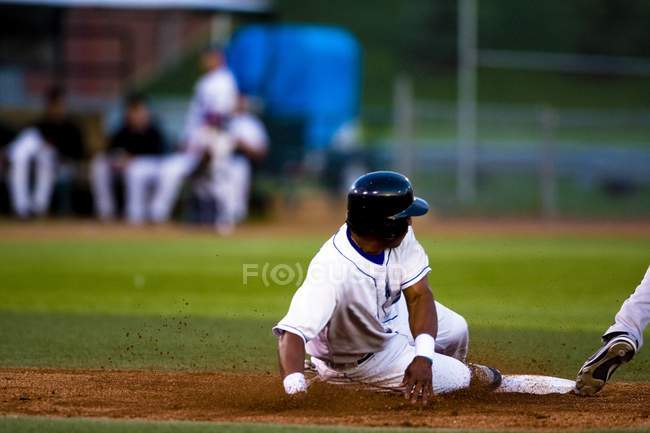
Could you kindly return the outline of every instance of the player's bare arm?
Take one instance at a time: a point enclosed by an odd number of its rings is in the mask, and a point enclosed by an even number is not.
[[[278,341],[278,356],[280,372],[283,379],[288,375],[294,373],[303,373],[305,354],[304,343],[302,338],[290,332],[284,332]]]
[[[434,340],[437,334],[437,326],[438,320],[433,296],[426,277],[403,291],[409,313],[409,323],[412,335],[419,339],[427,339],[433,350]],[[433,393],[432,380],[431,359],[422,355],[417,355],[406,370],[404,375],[405,397],[415,403],[420,396],[423,403],[427,404]]]
[[[288,394],[293,394],[306,392],[306,382],[303,373],[304,368],[305,352],[304,342],[301,337],[290,332],[285,332],[278,338],[278,357],[280,373],[282,377],[285,390]]]

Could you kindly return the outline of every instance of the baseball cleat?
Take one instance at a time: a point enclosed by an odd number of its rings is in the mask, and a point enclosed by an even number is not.
[[[606,342],[605,342],[601,348],[588,358],[579,371],[576,380],[576,393],[579,395],[593,395],[600,391],[616,370],[620,365],[631,360],[636,352],[636,342],[627,333],[615,336]]]
[[[468,364],[471,372],[470,386],[478,386],[483,389],[494,390],[500,386],[502,382],[502,374],[498,369],[491,367],[478,364]]]

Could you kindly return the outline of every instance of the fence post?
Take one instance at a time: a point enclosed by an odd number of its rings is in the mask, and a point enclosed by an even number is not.
[[[412,84],[411,78],[401,73],[395,80],[393,92],[393,125],[394,129],[393,154],[395,158],[397,170],[404,174],[409,176],[413,174],[413,157],[414,107]]]
[[[558,121],[557,116],[557,112],[550,108],[546,107],[540,113],[540,121],[542,132],[542,138],[540,148],[539,168],[541,209],[543,218],[552,218],[558,215],[556,187],[555,155],[554,136]]]
[[[478,37],[477,0],[459,0],[458,5],[458,63],[457,130],[458,143],[457,180],[457,196],[459,201],[464,204],[472,203],[476,199],[477,163],[477,87]]]

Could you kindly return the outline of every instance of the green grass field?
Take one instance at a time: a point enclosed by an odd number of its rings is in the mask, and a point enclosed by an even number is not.
[[[193,422],[160,422],[122,421],[79,419],[46,419],[35,417],[25,417],[23,418],[0,418],[0,432],[23,433],[41,433],[45,431],[52,433],[113,433],[117,431],[124,433],[254,433],[262,432],[271,433],[340,433],[344,431],[352,433],[446,433],[452,431],[448,429],[387,428],[349,428],[314,426],[292,426],[265,424],[240,424]],[[622,429],[618,430],[590,430],[590,433],[639,433],[646,430],[634,429]],[[488,432],[492,430],[452,430],[457,433],[482,433]],[[516,430],[508,430],[512,433],[521,433]]]
[[[46,367],[230,371],[234,370],[276,371],[275,342],[269,328],[284,314],[296,285],[266,286],[261,278],[250,278],[244,285],[242,270],[246,263],[262,267],[265,262],[305,266],[327,235],[286,239],[281,237],[216,239],[208,234],[181,239],[157,239],[139,236],[137,240],[105,239],[73,240],[0,240],[0,367]],[[430,282],[438,300],[464,315],[471,326],[471,359],[500,366],[507,372],[531,372],[572,377],[585,357],[598,345],[600,333],[608,326],[621,302],[631,293],[649,264],[650,239],[509,237],[479,236],[466,239],[421,237],[431,262]],[[149,424],[78,420],[73,422],[14,417],[0,419],[0,431],[151,431]],[[189,423],[176,423],[158,427],[166,431],[276,431],[262,426],[230,425],[210,428]],[[645,351],[615,376],[620,381],[646,381],[650,358]],[[344,431],[332,428],[313,431]]]

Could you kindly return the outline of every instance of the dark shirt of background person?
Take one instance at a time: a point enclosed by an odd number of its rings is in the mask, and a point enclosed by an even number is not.
[[[36,122],[35,126],[47,142],[56,149],[59,158],[79,161],[84,159],[86,155],[84,140],[80,129],[72,120],[68,118],[67,109],[65,102],[64,92],[59,88],[54,88],[49,90],[46,96],[46,104],[45,111],[41,119]]]
[[[5,124],[0,121],[0,150],[4,149],[15,137],[16,135],[15,131]]]
[[[139,95],[133,95],[128,98],[126,112],[123,126],[112,136],[108,151],[124,152],[131,156],[158,155],[164,154],[165,146],[162,134],[156,125],[151,119],[151,115],[144,96]]]

